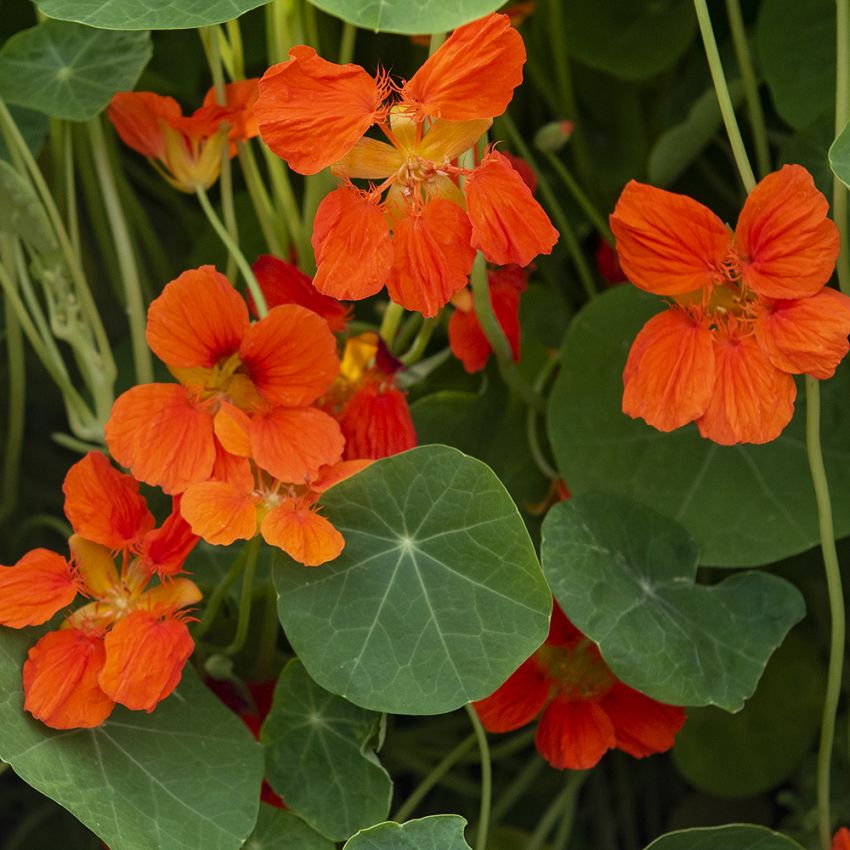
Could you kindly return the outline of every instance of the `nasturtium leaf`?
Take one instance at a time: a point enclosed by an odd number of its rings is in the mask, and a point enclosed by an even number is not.
[[[670,833],[657,839],[647,846],[644,850],[804,850],[799,844],[787,837],[761,826],[743,825],[738,824],[716,827],[687,829]]]
[[[671,66],[685,51],[692,41],[696,28],[696,20],[690,0],[607,0],[603,3],[593,0],[562,0],[565,29],[563,36],[567,41],[569,53],[582,63],[617,77],[633,80],[649,77]],[[556,61],[565,61],[560,56]]]
[[[805,606],[800,592],[786,580],[761,572],[737,573],[712,586],[695,584],[698,556],[697,546],[681,525],[644,506],[621,497],[603,493],[589,493],[555,505],[544,519],[542,553],[543,568],[553,593],[570,620],[598,645],[611,670],[625,683],[664,703],[689,706],[715,705],[729,711],[738,711],[754,690],[768,660],[793,625],[805,615]]]
[[[0,198],[4,199],[0,205],[0,232],[18,236],[26,242],[32,251],[39,253],[49,252],[57,247],[57,242],[43,207],[30,183],[7,162],[0,159]]]
[[[269,782],[290,808],[321,834],[336,841],[344,840],[358,830],[383,820],[388,816],[392,793],[392,781],[375,755],[382,719],[381,715],[359,707],[323,689],[312,680],[298,660],[293,660],[282,672],[275,690],[273,705],[262,727],[261,738],[266,748],[266,775]]]
[[[831,170],[845,186],[850,186],[850,123],[848,123],[835,139],[830,148],[828,154]]]
[[[117,91],[132,89],[153,53],[149,33],[110,32],[61,21],[45,21],[38,25],[15,34],[0,48],[0,94],[5,100],[46,114],[52,117],[78,121],[90,120],[103,110]]]
[[[562,368],[551,394],[548,411],[549,436],[560,471],[573,494],[603,490],[627,496],[681,522],[699,543],[703,564],[726,567],[760,565],[782,559],[815,546],[819,540],[817,513],[805,448],[805,403],[800,392],[795,418],[778,439],[764,446],[741,445],[724,448],[700,437],[694,424],[667,434],[622,414],[622,372],[631,343],[646,320],[665,307],[663,300],[623,285],[594,298],[572,322],[562,346]],[[850,534],[850,422],[845,401],[850,390],[850,369],[843,365],[832,380],[823,383],[822,433],[838,536]]]
[[[405,34],[423,34],[448,31],[497,10],[503,4],[498,0],[456,0],[448,4],[443,0],[418,0],[414,2],[407,0],[310,0],[316,7],[364,29]]]
[[[257,823],[254,830],[241,850],[334,850],[335,844],[317,833],[303,821],[290,811],[277,808],[261,802]]]
[[[789,777],[807,753],[819,729],[826,679],[826,672],[818,650],[797,631],[791,633],[769,662],[755,693],[741,712],[732,716],[715,708],[693,709],[688,712],[688,722],[677,737],[673,755],[676,766],[692,785],[715,796],[726,797],[747,797],[767,791]]]
[[[360,831],[345,844],[343,850],[471,850],[463,835],[466,819],[456,815],[435,815],[400,824],[393,822],[385,822]]]
[[[30,151],[34,157],[38,157],[43,147],[49,128],[49,118],[42,113],[15,105],[9,105],[9,111]],[[9,160],[10,156],[4,136],[0,132],[0,159]]]
[[[222,23],[236,18],[248,11],[264,5],[270,0],[172,0],[156,2],[149,0],[36,0],[36,4],[41,12],[48,17],[81,23],[93,27],[111,30],[162,30],[195,28]]]
[[[311,569],[287,560],[274,571],[281,621],[291,644],[313,679],[328,690],[372,710],[421,715],[446,712],[493,692],[543,641],[547,633],[551,599],[526,529],[515,506],[499,480],[485,464],[446,446],[423,446],[377,462],[328,491],[320,501],[324,514],[344,534],[345,548],[336,561]]]
[[[0,691],[5,695],[0,708],[0,759],[8,763],[23,780],[70,811],[114,850],[183,850],[188,847],[202,847],[206,850],[238,850],[254,828],[263,770],[262,751],[239,718],[219,702],[188,667],[176,692],[149,714],[117,708],[106,722],[94,729],[51,730],[24,712],[20,668],[36,636],[33,631],[0,630]]]
[[[779,115],[795,128],[802,128],[820,116],[834,110],[836,65],[835,8],[833,0],[809,0],[803,4],[795,0],[765,0],[761,8],[756,28],[756,43],[761,70]],[[806,57],[806,62],[789,61],[789,57]]]

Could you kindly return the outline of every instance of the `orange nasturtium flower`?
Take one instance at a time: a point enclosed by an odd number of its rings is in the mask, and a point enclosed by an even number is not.
[[[845,827],[841,827],[835,834],[833,838],[831,850],[850,850],[850,830]]]
[[[320,292],[341,299],[361,299],[377,293],[386,283],[391,298],[408,309],[433,317],[466,284],[477,249],[493,263],[527,265],[537,254],[550,252],[559,235],[521,177],[503,154],[490,149],[475,167],[462,167],[456,160],[488,130],[494,117],[503,113],[522,77],[526,49],[506,15],[492,14],[456,30],[408,81],[397,87],[383,73],[374,78],[356,64],[338,65],[320,58],[310,46],[292,47],[289,61],[271,67],[262,78],[255,110],[263,140],[297,172],[311,175],[328,166],[344,181],[322,201],[316,214],[312,241],[318,268],[313,283]],[[390,144],[364,136],[376,124]],[[381,181],[364,191],[352,185],[351,179]]]
[[[561,769],[582,770],[594,767],[608,750],[615,748],[639,758],[670,749],[685,720],[683,709],[658,702],[620,682],[608,668],[596,645],[575,628],[555,602],[548,638],[542,646],[528,659],[490,696],[473,704],[483,724],[489,732],[507,732],[524,726],[540,715],[535,742],[539,752],[552,766]]]
[[[223,405],[245,413],[250,454],[258,466],[280,481],[299,484],[317,477],[320,468],[340,460],[344,441],[336,420],[311,404],[329,388],[339,369],[335,340],[326,321],[306,308],[290,304],[273,307],[263,319],[251,325],[246,302],[212,265],[185,272],[167,285],[148,310],[147,341],[154,353],[163,360],[180,383],[155,383],[133,387],[117,399],[104,431],[111,454],[140,480],[161,487],[167,493],[181,493],[191,485],[211,479],[223,460],[219,433],[231,420],[220,415]]]
[[[621,265],[628,279],[643,290],[671,298],[670,308],[649,320],[634,340],[624,372],[623,412],[666,432],[695,420],[702,436],[724,445],[768,442],[776,438],[792,418],[796,389],[793,374],[806,374],[819,379],[830,378],[847,351],[850,328],[850,298],[826,286],[840,249],[837,227],[827,218],[828,204],[804,167],[788,165],[762,179],[748,197],[733,232],[705,206],[689,198],[632,181],[626,186],[610,219]]]
[[[158,529],[134,478],[116,471],[102,454],[90,453],[70,469],[64,481],[65,512],[75,532],[69,541],[71,560],[43,548],[30,551],[13,566],[0,568],[0,625],[16,628],[43,624],[74,601],[78,593],[92,600],[66,617],[59,630],[47,632],[31,649],[23,668],[24,708],[47,725],[57,729],[99,726],[109,715],[116,704],[149,712],[178,686],[184,664],[194,649],[183,609],[201,600],[200,590],[186,578],[176,577],[197,540],[177,511]],[[148,586],[156,573],[162,580],[152,588]],[[115,553],[120,555],[120,568],[116,566]]]
[[[107,115],[124,143],[139,153],[147,157],[163,178],[180,191],[194,193],[198,187],[208,189],[219,178],[223,148],[229,141],[231,157],[236,153],[235,143],[252,138],[258,134],[258,127],[252,111],[257,95],[257,79],[252,79],[230,84],[225,88],[227,105],[220,105],[216,102],[214,89],[207,93],[203,105],[191,115],[185,117],[176,99],[149,92],[120,92],[114,95],[107,110]]]

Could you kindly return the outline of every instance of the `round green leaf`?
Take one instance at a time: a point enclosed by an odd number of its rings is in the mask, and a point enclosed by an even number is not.
[[[206,850],[236,850],[241,847],[256,821],[263,767],[262,751],[238,717],[222,705],[187,666],[178,690],[149,714],[119,708],[98,728],[55,731],[34,720],[22,708],[21,669],[27,650],[35,641],[34,631],[14,632],[4,628],[0,632],[0,690],[5,695],[0,708],[0,756],[26,782],[67,809],[114,850],[183,850],[188,847],[202,847]]]
[[[359,832],[345,844],[343,850],[471,850],[462,834],[467,821],[458,815],[435,815],[404,823],[386,822]]]
[[[36,0],[36,4],[41,12],[48,17],[85,24],[94,27],[110,30],[162,30],[195,28],[222,23],[236,18],[248,11],[266,4],[270,0],[169,0],[165,2],[151,2],[147,0]]]
[[[806,612],[802,596],[789,581],[760,572],[738,573],[713,586],[695,584],[698,554],[694,541],[679,524],[643,506],[617,496],[599,493],[582,495],[555,505],[544,520],[542,552],[544,571],[557,601],[576,626],[596,643],[612,671],[625,683],[664,703],[689,706],[716,705],[728,711],[738,711],[753,692],[771,654]]]
[[[722,447],[700,437],[694,424],[666,434],[621,413],[622,373],[631,344],[643,324],[666,305],[662,300],[622,285],[594,299],[573,321],[563,343],[561,372],[553,388],[548,411],[549,436],[560,471],[574,494],[601,489],[629,497],[681,522],[699,543],[704,564],[729,567],[768,564],[810,548],[819,542],[818,520],[805,449],[804,405],[800,403],[793,421],[778,439],[767,445]],[[845,401],[850,391],[850,368],[841,367],[834,379],[823,383],[822,433],[838,536],[850,534],[850,422]]]
[[[316,7],[364,29],[405,34],[423,34],[448,31],[495,11],[503,4],[499,0],[456,0],[448,4],[443,0],[418,0],[414,3],[407,0],[310,0]]]
[[[242,850],[334,850],[335,844],[317,833],[290,811],[277,808],[261,802],[257,823],[254,830]]]
[[[342,698],[328,692],[313,682],[299,661],[294,660],[283,670],[276,687],[272,707],[262,727],[261,738],[266,747],[266,775],[269,782],[290,808],[321,834],[335,841],[344,840],[359,829],[382,820],[388,816],[392,793],[392,781],[375,756],[382,720],[381,715],[358,707]]]
[[[670,833],[652,842],[645,850],[803,850],[799,844],[785,836],[760,826],[742,825],[730,825],[718,827],[687,829]]]
[[[830,146],[828,154],[831,170],[845,186],[850,186],[850,123],[848,123]]]
[[[635,80],[651,76],[671,66],[685,51],[693,39],[696,26],[696,20],[690,0],[607,0],[603,3],[593,0],[562,0],[564,7],[565,33],[569,53],[582,63],[621,78]]]
[[[108,32],[61,21],[45,21],[37,26],[20,32],[10,38],[0,51],[0,94],[7,101],[59,118],[77,121],[89,120],[101,112],[116,92],[133,88],[153,52],[149,33]]]
[[[347,543],[339,559],[312,570],[289,561],[274,571],[281,621],[292,646],[315,682],[365,708],[396,713],[429,714],[451,711],[496,689],[546,638],[551,599],[527,531],[512,500],[492,471],[483,463],[446,446],[425,446],[379,461],[328,491],[320,501],[326,516],[342,533]]]

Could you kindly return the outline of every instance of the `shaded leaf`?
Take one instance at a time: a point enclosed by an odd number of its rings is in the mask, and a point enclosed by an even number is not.
[[[335,844],[317,833],[290,811],[284,810],[262,803],[260,807],[257,823],[254,830],[242,850],[334,850]]]
[[[787,837],[760,826],[740,825],[689,829],[670,833],[652,842],[645,850],[802,850],[799,844]]]
[[[454,815],[435,815],[401,824],[386,822],[361,831],[346,843],[343,850],[470,850],[469,846],[462,835],[467,822],[464,818]]]
[[[42,113],[14,105],[9,105],[9,111],[34,158],[38,157],[42,149],[48,133],[49,123],[48,117]],[[9,160],[10,156],[3,134],[0,132],[0,158]]]
[[[54,250],[58,245],[44,209],[30,183],[25,179],[6,161],[0,159],[0,195],[3,199],[0,209],[0,231],[22,238],[34,252],[45,253]]]
[[[850,123],[848,123],[830,146],[828,154],[830,166],[832,171],[845,186],[850,186]]]
[[[787,139],[780,149],[778,165],[789,164],[801,164],[810,172],[818,189],[831,201],[833,189],[833,178],[829,158],[829,149],[834,139],[835,134],[833,117],[831,113],[822,116],[813,123],[797,131]]]

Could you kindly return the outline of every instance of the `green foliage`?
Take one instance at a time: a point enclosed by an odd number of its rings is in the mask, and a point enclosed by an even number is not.
[[[361,831],[346,843],[343,850],[470,850],[469,846],[462,835],[467,820],[455,815],[436,815],[400,824],[386,822]]]
[[[0,94],[5,100],[46,114],[52,117],[78,121],[90,120],[102,111],[116,92],[133,88],[153,52],[149,33],[108,32],[61,21],[45,21],[37,26],[18,33],[7,41],[0,52]]]
[[[650,844],[645,850],[802,850],[799,844],[780,834],[759,826],[741,825],[682,830],[663,836]]]
[[[763,573],[738,573],[713,586],[695,585],[698,551],[694,542],[680,525],[641,505],[619,497],[600,493],[580,496],[553,506],[543,523],[543,567],[557,601],[576,626],[598,644],[607,663],[619,679],[660,701],[675,705],[716,705],[728,711],[738,711],[752,694],[770,656],[791,628],[806,612],[801,594],[787,580]]]
[[[290,811],[280,809],[261,803],[256,826],[253,832],[243,847],[243,850],[334,850],[334,843],[317,833]]]
[[[830,200],[832,196],[833,186],[833,176],[829,159],[829,149],[834,139],[834,118],[831,112],[820,117],[813,123],[794,132],[785,142],[780,149],[779,164],[794,163],[803,165],[812,174],[816,187]]]
[[[631,343],[646,320],[665,306],[662,300],[624,285],[595,298],[575,319],[564,339],[561,373],[553,388],[548,409],[549,435],[560,471],[574,494],[601,489],[629,497],[681,522],[698,542],[704,564],[727,567],[759,565],[776,561],[815,546],[820,537],[805,447],[804,406],[800,403],[793,421],[778,439],[767,445],[722,447],[701,438],[693,425],[665,434],[621,413],[622,372]],[[823,383],[823,444],[827,460],[838,536],[850,534],[850,431],[846,400],[850,369],[842,367],[833,380]]]
[[[283,671],[276,687],[272,708],[263,726],[261,736],[266,748],[267,779],[289,807],[312,827],[328,838],[337,841],[343,840],[358,830],[382,820],[388,816],[393,783],[375,755],[382,723],[381,715],[358,707],[339,697],[329,693],[312,681],[299,661],[293,660]]]
[[[48,117],[42,113],[10,104],[9,111],[30,151],[37,157],[41,151],[48,133],[49,121]],[[10,158],[4,137],[0,132],[0,158],[7,160]]]
[[[486,465],[446,446],[425,446],[380,461],[331,489],[320,501],[329,520],[343,533],[347,545],[339,558],[314,570],[288,561],[275,571],[280,618],[290,642],[312,677],[325,688],[369,709],[414,714],[443,713],[490,694],[545,639],[551,598],[524,524],[504,487]]]
[[[3,199],[0,209],[0,232],[20,237],[27,243],[34,252],[45,253],[57,248],[57,242],[44,209],[29,182],[25,179],[7,162],[0,160],[0,195]]]
[[[828,153],[831,170],[845,186],[850,186],[850,124],[848,124],[835,139],[830,148]]]

